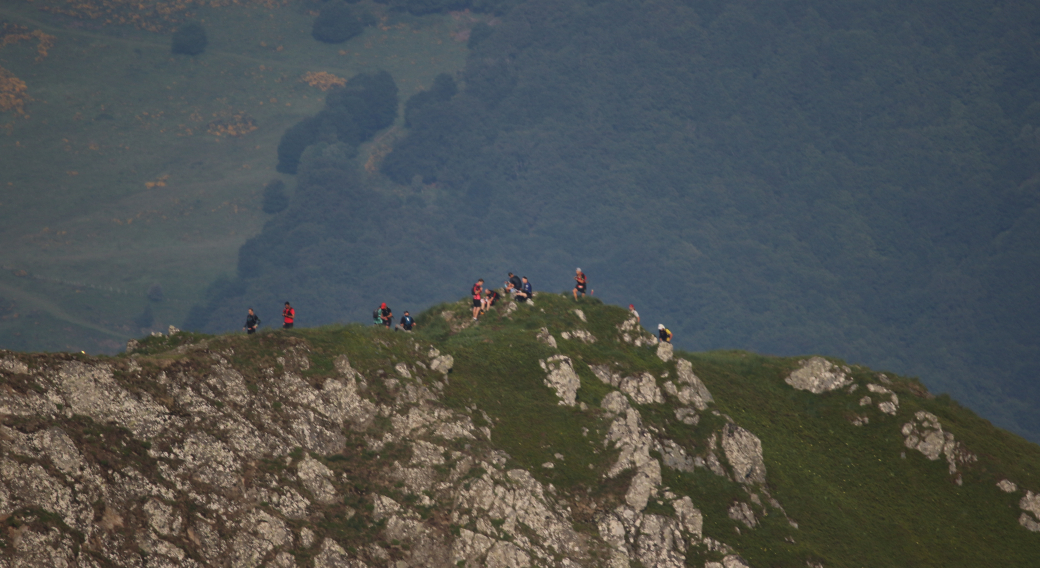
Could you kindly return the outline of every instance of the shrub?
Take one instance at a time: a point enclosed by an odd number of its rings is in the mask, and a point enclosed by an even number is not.
[[[207,36],[203,27],[197,23],[189,23],[179,29],[173,34],[171,50],[173,54],[184,54],[194,56],[202,53],[207,46],[208,42]]]
[[[360,13],[343,1],[337,0],[326,4],[320,11],[313,24],[312,35],[316,40],[328,43],[342,43],[361,34],[365,26],[373,22],[370,15],[366,13]]]
[[[276,179],[268,183],[264,188],[262,209],[264,213],[271,214],[275,214],[284,210],[288,207],[289,201],[284,191],[285,185],[282,180]]]

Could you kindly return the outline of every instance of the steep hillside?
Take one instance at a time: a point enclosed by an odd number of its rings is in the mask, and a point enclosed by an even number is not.
[[[542,293],[530,304],[503,303],[473,323],[465,301],[438,306],[422,314],[415,334],[355,325],[213,337],[175,331],[131,343],[128,354],[110,358],[0,352],[0,514],[8,527],[0,536],[0,566],[571,566],[732,568],[742,566],[1031,566],[1040,551],[1040,448],[992,426],[945,397],[934,398],[917,381],[818,358],[770,358],[743,352],[683,353],[656,342],[621,308]]]

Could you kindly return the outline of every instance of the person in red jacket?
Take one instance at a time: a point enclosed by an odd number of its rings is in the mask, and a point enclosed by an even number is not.
[[[287,300],[282,314],[284,319],[283,329],[292,329],[294,324],[295,312]]]

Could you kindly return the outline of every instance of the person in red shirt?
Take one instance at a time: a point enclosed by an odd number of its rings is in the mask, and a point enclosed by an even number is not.
[[[472,304],[472,309],[473,321],[477,320],[482,307],[482,293],[484,280],[481,278],[472,287],[471,293],[473,301]]]
[[[287,300],[282,314],[284,319],[283,329],[292,329],[294,324],[295,311]]]

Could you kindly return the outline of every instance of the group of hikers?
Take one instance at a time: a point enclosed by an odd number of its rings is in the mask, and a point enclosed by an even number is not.
[[[247,316],[244,328],[248,335],[256,332],[258,327],[261,322],[260,318],[255,313],[252,307],[249,307]],[[283,329],[292,329],[294,324],[295,314],[295,310],[291,307],[290,302],[286,301],[282,312],[283,320]]]
[[[497,290],[489,288],[484,289],[484,281],[481,277],[471,288],[473,322],[477,321],[480,315],[484,313],[498,301],[501,297]],[[508,277],[504,284],[504,290],[507,295],[511,294],[516,301],[525,302],[531,299],[534,294],[532,285],[526,276],[520,277],[508,271]]]
[[[502,297],[497,290],[484,287],[484,281],[481,277],[471,288],[473,322],[478,320],[480,315],[487,312]],[[393,312],[384,301],[373,313],[373,324],[382,325],[389,329],[393,326],[395,331],[399,330],[410,332],[418,325],[407,310],[395,327],[393,323]],[[508,277],[504,284],[504,291],[518,302],[526,302],[534,297],[533,286],[526,276],[518,277],[512,272],[508,272]],[[584,299],[588,285],[588,278],[579,266],[576,270],[573,298],[577,302],[579,293]],[[293,329],[295,314],[294,309],[287,300],[282,311],[283,321],[283,329]],[[248,335],[255,333],[261,321],[250,306],[244,328]],[[663,342],[671,342],[672,334],[663,324],[658,324],[658,338]],[[631,303],[628,308],[639,324],[640,320],[639,315]],[[595,294],[592,289],[589,294]]]

